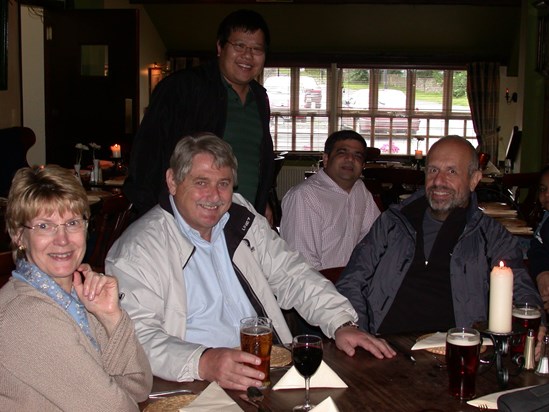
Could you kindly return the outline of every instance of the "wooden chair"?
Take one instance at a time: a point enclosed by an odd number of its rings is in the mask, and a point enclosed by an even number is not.
[[[15,264],[13,260],[12,253],[11,251],[4,251],[0,253],[0,288],[8,281],[11,276],[11,272],[15,269]]]
[[[518,212],[519,216],[527,222],[529,226],[534,227],[538,224],[538,215],[541,210],[538,204],[538,189],[540,176],[538,172],[530,173],[516,173],[504,174],[502,178],[502,189],[504,192],[504,196],[512,200]]]
[[[104,272],[104,267],[105,257],[113,243],[119,237],[129,224],[132,205],[123,194],[119,194],[103,198],[100,210],[92,216],[90,223],[90,240],[92,240],[92,248],[88,256],[87,261],[95,271]]]

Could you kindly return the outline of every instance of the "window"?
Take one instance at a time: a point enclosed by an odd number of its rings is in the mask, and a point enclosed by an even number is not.
[[[342,68],[334,64],[329,68],[269,67],[265,68],[263,77],[271,105],[271,129],[276,151],[322,151],[327,136],[335,130],[352,129],[363,135],[369,146],[378,147],[383,154],[409,155],[418,149],[425,151],[437,140],[445,135],[456,134],[466,138],[477,145],[466,94],[466,70],[430,70],[382,68]]]

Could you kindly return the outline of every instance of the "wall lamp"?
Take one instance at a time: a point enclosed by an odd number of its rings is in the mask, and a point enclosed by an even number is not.
[[[513,92],[512,94],[509,93],[509,89],[507,88],[506,87],[505,98],[507,104],[516,103],[518,99],[518,97],[517,92]]]
[[[152,92],[156,86],[170,71],[170,67],[169,63],[164,66],[159,65],[155,62],[152,66],[148,68],[149,80],[149,93],[152,94]]]

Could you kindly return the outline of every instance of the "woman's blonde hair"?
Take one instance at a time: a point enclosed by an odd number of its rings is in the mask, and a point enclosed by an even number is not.
[[[89,220],[90,212],[86,191],[71,171],[56,165],[48,165],[32,168],[23,168],[17,171],[13,179],[8,196],[5,218],[6,228],[12,240],[12,247],[16,247],[16,237],[24,225],[28,225],[30,221],[40,214],[52,214],[57,212],[62,215],[69,211],[84,218]]]

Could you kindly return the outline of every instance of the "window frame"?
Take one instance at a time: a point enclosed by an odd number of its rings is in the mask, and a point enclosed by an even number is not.
[[[342,127],[342,118],[353,118],[353,129],[362,134],[357,125],[358,119],[368,117],[375,122],[379,118],[389,119],[389,132],[387,136],[389,147],[393,147],[393,141],[406,139],[405,152],[396,155],[412,156],[418,148],[425,153],[432,144],[441,137],[450,134],[458,134],[467,138],[476,146],[476,136],[472,128],[471,112],[456,112],[452,111],[453,72],[466,70],[465,66],[448,65],[426,66],[414,64],[409,66],[385,64],[337,64],[300,65],[284,62],[284,64],[270,64],[265,67],[266,71],[278,68],[289,69],[292,81],[290,89],[291,97],[290,109],[286,111],[271,110],[271,130],[275,151],[287,151],[299,154],[313,154],[321,151],[327,136]],[[371,99],[376,98],[381,70],[406,70],[406,106],[404,111],[384,112],[377,108],[373,110],[347,110],[342,107],[343,83],[343,74],[344,69],[359,69],[370,70],[369,88],[375,92]],[[441,111],[417,110],[415,106],[417,71],[434,70],[443,71],[443,80],[442,107]],[[306,71],[313,69],[326,70],[325,97],[323,107],[319,109],[302,109],[299,105],[300,99],[297,78],[305,71],[304,75],[310,76]],[[404,116],[408,119],[408,128],[405,134],[390,133],[394,118]],[[280,139],[280,125],[282,121],[291,127],[291,143],[286,145],[278,143],[289,138]],[[365,138],[369,146],[377,147],[381,138],[373,129]],[[425,133],[421,134],[412,133],[414,118],[425,123]],[[307,149],[303,151],[303,138],[298,139],[298,129],[302,133],[307,128],[309,135]],[[318,125],[327,122],[327,126],[320,136],[316,131]],[[432,123],[441,123],[436,132],[432,131]],[[390,156],[396,153],[382,153],[382,156]],[[464,122],[462,126],[456,127],[460,122]],[[264,75],[259,81],[263,83]]]

